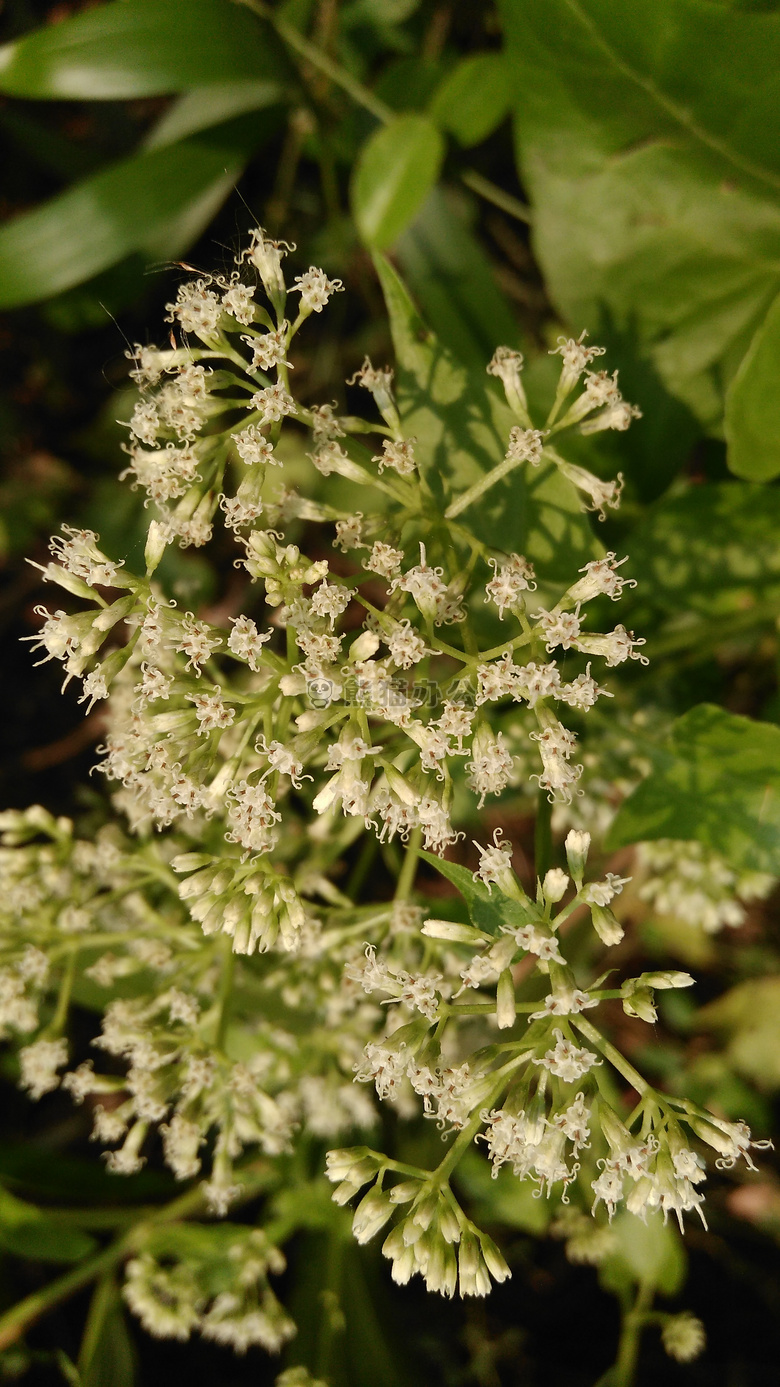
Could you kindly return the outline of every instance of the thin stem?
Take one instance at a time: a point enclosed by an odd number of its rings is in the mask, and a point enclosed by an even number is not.
[[[46,1030],[46,1034],[58,1037],[65,1027],[75,975],[76,963],[79,947],[72,945],[68,956],[59,991],[55,1012]]]
[[[486,200],[516,219],[528,224],[533,223],[533,214],[531,208],[496,185],[475,170],[467,169],[461,172],[461,181],[473,191]]]
[[[232,938],[225,936],[225,953],[223,958],[217,1003],[217,1018],[215,1030],[215,1047],[220,1050],[224,1049],[224,1043],[229,1017],[235,962],[235,956],[232,949]]]
[[[535,870],[537,878],[542,881],[550,865],[552,842],[551,819],[552,807],[546,790],[540,790],[538,798],[538,804],[535,829]]]
[[[397,884],[394,896],[394,901],[403,901],[408,899],[411,894],[415,879],[422,838],[422,829],[418,826],[412,831]]]
[[[599,1049],[604,1056],[638,1093],[643,1097],[651,1091],[651,1086],[612,1044],[581,1014],[569,1016],[570,1022],[588,1039]]]
[[[633,1307],[623,1313],[618,1353],[612,1376],[613,1387],[634,1387],[638,1362],[641,1334],[646,1322],[647,1313],[651,1309],[654,1293],[653,1283],[645,1281],[640,1284]]]
[[[510,454],[457,498],[445,511],[445,519],[452,519],[460,514],[512,471],[522,464],[524,459]]]
[[[259,16],[269,22],[286,44],[348,94],[354,102],[372,114],[383,124],[389,123],[394,117],[394,111],[348,72],[332,60],[316,45],[311,42],[294,27],[283,19],[261,0],[237,0]]]

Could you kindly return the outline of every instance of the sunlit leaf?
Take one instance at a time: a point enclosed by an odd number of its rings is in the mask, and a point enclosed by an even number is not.
[[[151,151],[117,163],[71,188],[35,210],[19,215],[0,229],[0,307],[7,308],[43,299],[81,282],[138,249],[156,256],[180,254],[207,223],[235,182],[255,142],[256,131],[242,119],[175,145]]]
[[[738,476],[757,481],[768,481],[780,474],[780,296],[771,306],[765,320],[758,329],[731,385],[726,398],[726,427],[729,467]]]
[[[413,219],[438,177],[444,153],[444,141],[434,124],[423,115],[401,115],[375,132],[362,149],[352,182],[352,203],[359,230],[366,243],[378,250],[390,246]]]
[[[646,0],[619,6],[608,0],[502,0],[501,7],[514,86],[517,149],[521,175],[534,207],[534,244],[554,301],[574,326],[595,329],[604,314],[620,328],[632,328],[669,388],[711,428],[721,422],[724,392],[780,284],[780,271],[775,252],[780,232],[780,146],[776,140],[780,18],[777,13],[738,13],[696,0]]]
[[[389,311],[397,365],[397,402],[406,432],[418,439],[418,451],[428,482],[442,508],[503,459],[514,417],[495,391],[488,387],[488,375],[473,376],[446,351],[422,321],[403,283],[387,261],[377,256],[377,267]],[[463,514],[476,535],[487,544],[524,554],[533,561],[544,582],[567,585],[571,571],[593,557],[597,546],[575,491],[552,464],[526,472],[519,468],[487,492],[483,498]]]
[[[257,21],[248,10],[227,0],[114,0],[50,25],[0,48],[0,92],[35,99],[123,99],[181,91],[206,84],[278,76],[282,56],[272,31]]]
[[[697,840],[722,856],[734,867],[780,874],[780,728],[741,717],[709,704],[700,704],[675,722],[670,745],[657,751],[653,771],[622,804],[608,836],[608,845],[613,848],[639,841],[663,838]]]

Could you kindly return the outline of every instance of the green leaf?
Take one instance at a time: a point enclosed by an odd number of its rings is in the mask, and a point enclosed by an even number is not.
[[[271,31],[258,23],[248,10],[227,0],[116,0],[55,24],[51,24],[0,48],[0,90],[10,95],[39,99],[119,100],[182,91],[205,84],[279,76],[279,65],[285,60]]]
[[[441,128],[451,134],[465,147],[476,145],[488,137],[508,115],[512,99],[512,75],[505,56],[497,52],[483,52],[465,58],[446,76],[437,89],[429,107],[429,113]]]
[[[648,603],[675,615],[690,609],[708,617],[746,611],[757,602],[780,600],[780,490],[735,481],[691,486],[680,494],[664,499],[651,509],[625,543],[630,556],[630,574],[640,584],[631,602]]]
[[[450,498],[462,492],[503,459],[514,417],[496,391],[488,387],[486,373],[474,377],[448,353],[423,323],[402,281],[384,257],[375,258],[389,313],[397,365],[397,400],[406,433],[417,437],[419,462],[443,512]],[[463,514],[477,537],[493,547],[499,538],[501,550],[523,553],[533,562],[542,581],[565,589],[572,571],[596,555],[597,546],[574,489],[552,465],[542,465],[535,469],[517,469]]]
[[[423,115],[409,114],[399,116],[375,132],[361,150],[352,183],[352,204],[359,231],[366,244],[378,249],[390,246],[413,219],[438,177],[444,154],[444,143],[438,129]]]
[[[226,82],[197,88],[178,98],[168,109],[151,131],[143,146],[148,150],[172,144],[186,137],[219,124],[233,117],[283,102],[288,91],[280,82],[272,80]]]
[[[780,1090],[780,976],[773,976],[741,982],[715,1001],[700,1009],[696,1015],[696,1027],[727,1033],[726,1058],[735,1070],[765,1090]]]
[[[181,254],[209,221],[235,182],[258,136],[255,128],[243,119],[178,144],[140,154],[110,167],[71,188],[35,210],[16,217],[0,229],[0,308],[10,308],[45,298],[84,281],[138,249],[154,256]]]
[[[0,1246],[17,1257],[58,1263],[76,1262],[93,1254],[99,1246],[94,1238],[77,1227],[59,1221],[53,1216],[48,1216],[36,1206],[19,1199],[0,1186]]]
[[[110,1275],[99,1281],[93,1294],[80,1350],[78,1366],[82,1387],[132,1387],[136,1380],[134,1348],[128,1330],[121,1298],[114,1277]]]
[[[769,481],[780,474],[780,295],[772,304],[764,321],[758,329],[727,393],[725,423],[729,468],[738,476],[757,481]]]
[[[780,147],[775,137],[778,113],[776,72],[780,63],[780,14],[738,14],[697,0],[641,0],[618,6],[610,0],[502,0],[501,7],[514,87],[517,153],[522,177],[534,207],[534,243],[554,302],[575,328],[595,329],[606,316],[620,329],[631,327],[672,393],[683,399],[709,428],[720,427],[725,389],[780,286],[780,268],[774,251],[780,234]]]
[[[514,927],[523,925],[537,918],[533,910],[526,908],[521,902],[513,900],[494,887],[489,890],[481,881],[475,879],[473,873],[459,865],[422,850],[419,855],[455,886],[466,902],[470,917],[474,925],[488,933],[498,935],[503,924],[510,924]]]
[[[428,322],[441,342],[471,369],[481,373],[498,345],[519,346],[521,335],[517,322],[499,290],[485,251],[468,227],[450,190],[434,188],[415,220],[399,239],[395,252],[405,278],[420,304]]]
[[[780,875],[780,728],[734,715],[712,705],[700,704],[675,722],[670,746],[657,751],[653,771],[622,804],[607,838],[610,850],[646,839],[695,839],[722,856],[735,867]]]
[[[659,1211],[650,1213],[646,1222],[626,1212],[620,1212],[610,1226],[618,1241],[619,1250],[608,1259],[604,1269],[609,1275],[610,1265],[615,1262],[621,1263],[632,1280],[637,1283],[647,1283],[664,1295],[672,1296],[678,1293],[685,1281],[687,1270],[687,1257],[679,1234],[671,1222],[665,1223]]]

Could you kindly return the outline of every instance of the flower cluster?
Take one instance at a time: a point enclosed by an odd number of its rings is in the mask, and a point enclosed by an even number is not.
[[[38,809],[0,819],[0,1027],[21,1037],[20,1082],[36,1098],[62,1084],[89,1111],[110,1170],[127,1175],[142,1167],[154,1132],[177,1180],[201,1179],[205,1205],[220,1216],[244,1196],[252,1152],[280,1165],[296,1141],[342,1139],[375,1123],[370,1084],[405,1117],[430,1117],[449,1145],[432,1173],[359,1146],[330,1151],[327,1168],[341,1206],[363,1191],[352,1224],[361,1243],[395,1220],[383,1244],[398,1283],[418,1273],[433,1291],[482,1296],[510,1270],[493,1241],[473,1224],[450,1189],[450,1175],[467,1150],[485,1149],[495,1175],[504,1168],[565,1204],[584,1180],[596,1212],[700,1211],[703,1163],[692,1141],[711,1146],[726,1165],[757,1146],[747,1129],[651,1089],[593,1021],[602,1001],[620,1001],[627,1016],[655,1019],[654,991],[692,983],[687,973],[646,973],[608,989],[568,961],[565,937],[573,911],[592,921],[595,945],[619,943],[624,930],[612,907],[628,880],[610,871],[588,882],[589,818],[575,822],[583,795],[582,721],[601,717],[611,669],[647,657],[626,625],[589,629],[629,585],[616,552],[599,550],[563,584],[525,554],[476,538],[468,511],[515,468],[534,469],[597,513],[619,503],[622,479],[606,482],[558,453],[560,436],[626,428],[639,412],[621,398],[616,376],[588,369],[602,349],[563,339],[556,397],[544,422],[530,417],[519,353],[501,347],[486,369],[502,384],[512,419],[492,469],[439,505],[437,464],[428,445],[406,432],[390,369],[364,362],[351,381],[372,397],[378,420],[297,401],[291,384],[297,332],[342,286],[313,266],[287,286],[282,262],[291,249],[256,229],[229,276],[194,276],[167,307],[180,341],[131,351],[138,398],[129,422],[127,475],[150,509],[143,575],[105,555],[95,533],[65,527],[42,576],[84,604],[79,612],[42,608],[34,648],[83,683],[83,702],[103,704],[101,761],[118,819],[89,841]],[[216,1231],[210,1251],[179,1228],[173,1241],[155,1235],[128,1264],[125,1298],[152,1333],[279,1349],[293,1328],[267,1285],[281,1255],[256,1232]],[[499,797],[526,785],[574,823],[565,840],[565,858],[527,891],[512,866],[512,843],[498,830],[477,848],[475,871],[444,859]],[[202,614],[181,608],[164,587],[166,548],[205,546],[218,526],[236,547],[233,607]],[[102,1073],[90,1059],[68,1070],[67,1014],[76,977],[101,993],[104,1016],[95,1049],[111,1057]],[[422,853],[460,888],[470,920],[427,918],[414,887]],[[625,1124],[599,1094],[609,1067],[639,1093],[639,1105]],[[376,861],[394,881],[394,891],[359,892]],[[362,834],[365,841],[349,879],[342,868]],[[308,496],[289,486],[292,456],[296,478],[308,475]],[[344,509],[344,480],[362,508]]]

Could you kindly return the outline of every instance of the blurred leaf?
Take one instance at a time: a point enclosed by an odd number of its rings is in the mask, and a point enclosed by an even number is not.
[[[704,1029],[724,1032],[729,1037],[725,1056],[736,1071],[754,1082],[763,1090],[780,1090],[780,976],[770,976],[741,983],[697,1012],[695,1025]]]
[[[673,614],[691,609],[704,615],[723,614],[749,609],[754,603],[780,597],[780,490],[736,482],[689,486],[683,493],[662,500],[649,510],[625,543],[631,557],[626,571],[640,583],[633,602],[648,602]]]
[[[406,1361],[403,1338],[395,1333],[388,1338],[387,1326],[392,1324],[392,1309],[387,1303],[386,1265],[376,1249],[359,1247],[350,1236],[348,1219],[337,1232],[307,1234],[298,1240],[292,1266],[293,1288],[288,1305],[299,1331],[289,1351],[292,1362],[305,1364],[316,1378],[325,1378],[331,1387],[415,1387],[420,1380]]]
[[[696,839],[725,858],[734,867],[780,875],[780,728],[734,715],[712,705],[700,704],[675,722],[670,746],[656,750],[653,771],[621,805],[608,835],[609,849],[644,840],[667,838],[683,840]]]
[[[0,90],[10,95],[39,99],[117,100],[182,91],[205,84],[263,77],[278,77],[282,56],[272,31],[261,24],[246,9],[227,0],[115,0],[40,29],[0,48]]]
[[[0,1176],[3,1181],[45,1200],[78,1201],[101,1207],[112,1204],[123,1205],[172,1198],[175,1193],[175,1185],[170,1174],[146,1170],[119,1180],[100,1164],[65,1154],[61,1150],[40,1148],[29,1142],[21,1143],[1,1142],[0,1147]]]
[[[361,151],[352,181],[352,205],[360,233],[367,244],[378,249],[390,246],[413,219],[438,177],[444,154],[444,143],[438,130],[426,116],[410,114],[399,116],[373,134]]]
[[[136,1379],[134,1350],[127,1326],[121,1298],[113,1274],[99,1281],[93,1294],[80,1350],[78,1368],[83,1387],[132,1387]]]
[[[725,427],[728,444],[728,465],[737,476],[758,481],[769,481],[780,473],[780,295],[771,306],[765,320],[758,329],[730,387],[726,399]]]
[[[508,115],[512,101],[512,74],[506,58],[499,52],[484,52],[465,57],[442,81],[429,106],[429,114],[443,129],[454,136],[465,147],[476,145],[488,137]]]
[[[724,391],[780,284],[776,247],[780,230],[780,146],[776,139],[778,101],[776,76],[780,59],[780,15],[739,14],[694,0],[641,0],[617,7],[609,0],[502,0],[501,7],[515,92],[517,150],[522,176],[534,207],[534,243],[554,301],[574,326],[595,330],[604,312],[620,327],[633,322],[642,345],[670,389],[711,428],[721,423]]]
[[[95,1252],[98,1246],[95,1239],[81,1230],[47,1215],[36,1206],[19,1199],[0,1186],[0,1247],[17,1256],[25,1259],[67,1263],[79,1261]]]
[[[402,57],[388,63],[379,74],[373,88],[375,95],[395,110],[419,110],[427,105],[446,70],[443,59],[415,54]]]
[[[288,90],[277,80],[240,80],[200,87],[177,98],[153,128],[144,142],[144,148],[148,150],[172,144],[190,135],[211,127],[236,116],[283,102]]]
[[[245,117],[232,123],[172,146],[143,153],[109,167],[30,212],[18,216],[0,229],[0,307],[7,308],[41,300],[81,282],[137,250],[169,255],[181,254],[208,222],[231,189],[255,143],[257,133]]]
[[[687,1259],[680,1235],[672,1222],[664,1222],[660,1212],[650,1212],[646,1223],[637,1217],[622,1211],[612,1221],[611,1228],[619,1242],[619,1251],[609,1257],[602,1267],[607,1278],[616,1271],[615,1263],[621,1264],[632,1281],[648,1283],[663,1294],[669,1296],[676,1295],[683,1286],[687,1270]]]
[[[417,438],[421,466],[443,512],[450,497],[459,494],[503,459],[509,432],[515,420],[507,406],[487,384],[487,375],[473,376],[445,350],[422,321],[402,281],[384,257],[375,258],[389,313],[397,364],[397,399],[406,433]],[[534,469],[517,469],[463,514],[476,535],[486,544],[525,554],[535,565],[541,581],[566,587],[572,570],[596,555],[597,546],[574,489],[552,464]]]
[[[498,345],[519,346],[521,336],[519,327],[497,285],[486,253],[457,210],[457,205],[445,189],[434,188],[414,221],[398,240],[396,254],[406,279],[419,302],[428,322],[441,342],[471,369],[481,373]]]
[[[468,1150],[458,1165],[454,1180],[459,1190],[463,1190],[469,1199],[469,1214],[479,1226],[502,1224],[506,1228],[538,1235],[545,1233],[555,1212],[555,1204],[550,1200],[537,1197],[537,1187],[532,1180],[519,1180],[509,1167],[501,1168],[494,1179],[489,1162],[474,1149]]]

